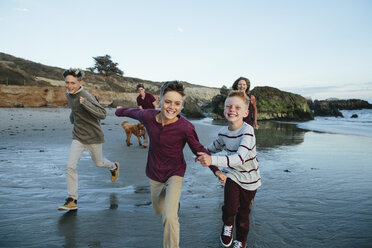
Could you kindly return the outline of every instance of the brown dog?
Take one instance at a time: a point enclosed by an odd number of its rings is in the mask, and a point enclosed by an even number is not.
[[[141,140],[141,135],[144,139],[145,137],[145,132],[146,132],[143,124],[139,123],[138,124],[124,125],[129,122],[127,121],[123,121],[121,124],[123,128],[125,131],[127,137],[126,140],[127,146],[133,145],[130,143],[130,139],[133,133],[138,139],[138,141],[140,146],[142,145]]]

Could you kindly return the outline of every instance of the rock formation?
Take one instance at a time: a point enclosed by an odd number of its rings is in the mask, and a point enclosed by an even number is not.
[[[287,92],[271,87],[255,87],[250,93],[255,96],[257,104],[258,111],[258,120],[276,119],[279,120],[295,120],[299,121],[312,120],[314,117],[312,112],[309,107],[305,98],[297,94]]]
[[[258,120],[293,120],[302,121],[309,120],[313,119],[313,114],[308,105],[306,99],[299,95],[287,92],[282,91],[278,89],[270,87],[256,87],[250,92],[255,96],[256,100],[256,105],[258,109]],[[213,118],[218,119],[223,118],[223,114],[224,102],[228,93],[220,91],[222,92],[212,99],[213,109]]]
[[[338,110],[353,110],[366,108],[367,109],[372,109],[372,104],[370,104],[366,101],[358,99],[340,100],[336,99],[338,100],[320,100],[322,101],[314,100],[313,102],[309,100],[308,103],[310,107],[314,112],[315,117],[316,116],[328,116],[343,117],[343,114]]]

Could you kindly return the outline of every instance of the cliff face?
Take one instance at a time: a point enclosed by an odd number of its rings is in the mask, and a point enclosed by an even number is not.
[[[0,85],[0,107],[56,107],[67,106],[67,99],[65,95],[66,91],[65,87],[35,86],[10,86]],[[138,93],[124,93],[108,91],[102,91],[94,89],[87,89],[91,94],[97,97],[102,105],[108,105],[112,103],[112,99],[119,99],[123,101],[132,102],[134,103]]]
[[[66,91],[65,87],[51,86],[32,86],[2,85],[0,83],[0,107],[56,107],[67,106],[67,99],[65,95]],[[97,97],[100,103],[104,106],[109,106],[114,107],[118,106],[137,107],[136,99],[139,93],[134,92],[130,93],[126,92],[104,91],[87,86],[84,87],[93,95]],[[185,93],[186,91],[185,109],[187,104],[191,107],[193,105],[197,105],[201,106],[211,100],[214,95],[218,93],[218,90],[202,91],[198,93],[196,88],[186,88]],[[154,94],[155,98],[158,98],[158,95]]]
[[[42,86],[38,87],[32,86],[18,86],[14,85],[10,86],[0,85],[0,107],[42,107],[49,106],[53,107],[67,105],[67,100],[65,94],[65,89],[61,87],[46,87]]]

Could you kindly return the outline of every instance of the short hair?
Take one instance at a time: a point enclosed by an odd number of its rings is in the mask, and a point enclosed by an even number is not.
[[[64,80],[69,75],[71,75],[77,78],[79,80],[77,81],[82,81],[83,78],[85,74],[81,69],[77,69],[71,68],[69,69],[64,71],[63,74]]]
[[[244,92],[240,91],[233,90],[235,91],[231,91],[227,97],[225,101],[225,105],[226,104],[226,100],[229,98],[233,97],[237,97],[242,99],[244,103],[247,107],[248,109],[249,105],[249,101],[250,101],[246,94]]]
[[[240,77],[233,83],[232,88],[234,90],[238,90],[238,84],[240,80],[244,80],[246,82],[247,86],[246,92],[248,95],[250,88],[250,80],[248,78],[242,77]]]
[[[184,88],[183,84],[178,81],[170,81],[163,83],[163,84],[160,89],[160,98],[162,98],[166,92],[170,91],[174,91],[178,92],[182,96],[186,95],[184,93]]]
[[[145,88],[143,84],[144,83],[139,83],[138,85],[137,83],[136,90],[138,90],[140,88],[146,89]]]

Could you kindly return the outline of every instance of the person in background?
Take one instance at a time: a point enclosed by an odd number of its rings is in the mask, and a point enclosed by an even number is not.
[[[239,77],[233,84],[232,89],[242,91],[246,93],[250,100],[248,110],[249,108],[249,113],[247,117],[244,118],[244,121],[256,129],[260,128],[259,127],[257,123],[257,117],[258,109],[257,111],[255,96],[250,94],[250,82],[248,78],[243,77]]]
[[[141,83],[139,83],[136,87],[137,91],[139,94],[139,96],[137,98],[137,105],[138,105],[140,109],[156,109],[156,101],[155,97],[151,94],[147,92],[145,92],[145,88],[143,84]],[[143,147],[147,148],[149,137],[147,131],[145,133],[145,137]]]
[[[249,232],[249,217],[257,190],[261,184],[261,180],[256,153],[256,147],[254,131],[253,127],[244,122],[243,118],[248,116],[249,112],[248,108],[249,100],[244,92],[238,91],[231,91],[225,102],[224,114],[228,122],[228,126],[223,127],[219,132],[217,137],[207,148],[210,153],[216,153],[223,150],[228,154],[219,156],[215,155],[211,156],[203,152],[198,152],[197,160],[204,166],[213,166],[224,167],[227,172],[227,178],[224,190],[224,204],[222,208],[222,215],[223,225],[220,237],[220,241],[224,247],[230,247],[233,241],[234,221],[235,220],[236,239],[233,248],[246,248],[248,232]]]
[[[73,138],[66,168],[66,177],[68,196],[64,205],[60,206],[59,210],[77,210],[78,188],[78,179],[77,164],[81,157],[84,150],[87,149],[96,166],[106,168],[110,170],[111,177],[111,181],[115,182],[119,175],[119,162],[112,162],[103,158],[102,153],[102,144],[104,141],[104,135],[99,121],[106,118],[106,110],[97,102],[96,98],[87,92],[83,87],[83,80],[84,72],[78,69],[70,69],[63,72],[63,75],[67,91],[66,96],[68,100],[69,107],[71,108],[70,120],[73,125]]]
[[[146,175],[150,180],[150,184],[153,210],[157,214],[162,214],[163,226],[163,248],[179,248],[179,224],[178,215],[182,184],[186,168],[186,163],[183,152],[186,142],[195,155],[199,152],[209,153],[199,142],[195,129],[192,123],[180,115],[183,104],[184,88],[183,84],[176,81],[171,81],[163,84],[160,90],[160,110],[127,108],[118,107],[115,114],[118,116],[124,116],[133,118],[143,123],[148,131],[150,141],[146,169]],[[226,178],[224,174],[215,167],[210,168],[221,181]]]

